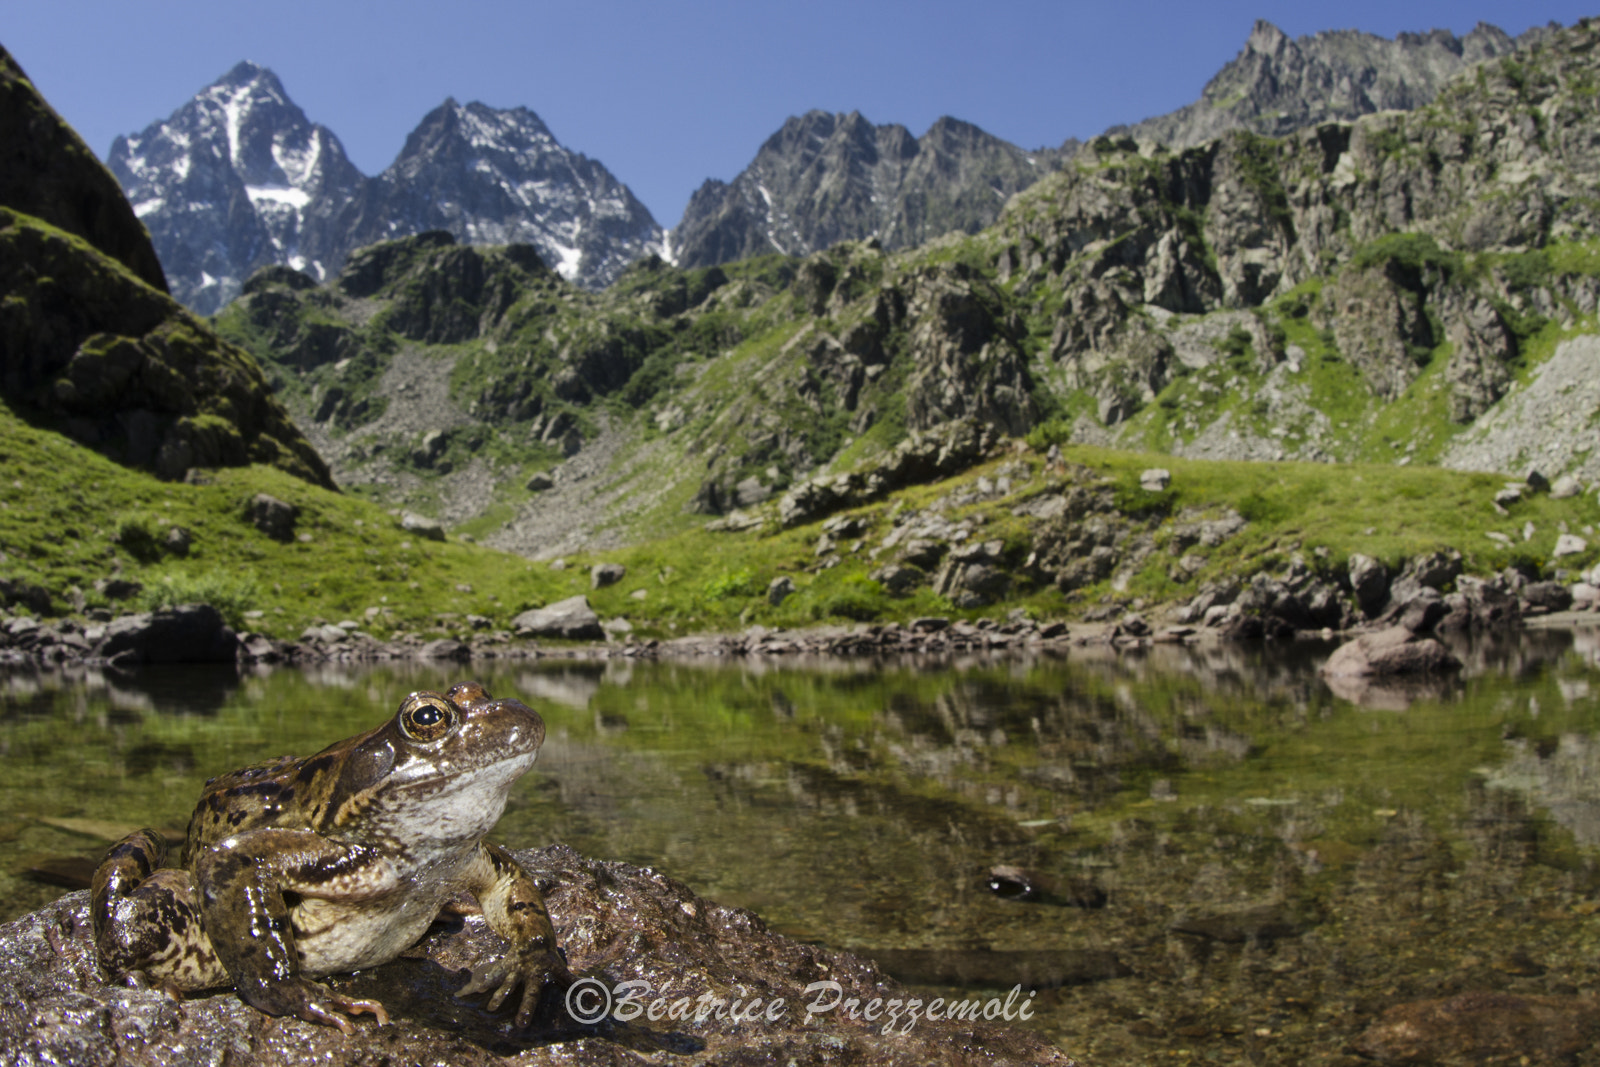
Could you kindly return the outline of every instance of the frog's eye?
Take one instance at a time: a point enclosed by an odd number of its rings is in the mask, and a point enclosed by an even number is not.
[[[398,719],[401,730],[410,740],[427,743],[440,739],[453,729],[456,719],[456,711],[445,699],[435,694],[413,694],[400,709]]]

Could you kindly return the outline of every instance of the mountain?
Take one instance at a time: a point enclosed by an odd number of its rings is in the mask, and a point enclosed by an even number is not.
[[[129,466],[152,470],[163,478],[179,479],[195,468],[267,464],[331,489],[329,471],[267,387],[258,364],[246,351],[224,341],[169,296],[148,235],[104,166],[37,92],[10,56],[0,49],[0,125],[6,157],[0,187],[0,376],[4,404],[41,427],[57,430]]]
[[[753,162],[730,183],[709,180],[695,193],[671,239],[674,260],[683,267],[701,267],[775,252],[802,257],[842,240],[875,237],[888,249],[911,247],[951,231],[974,232],[995,222],[1007,198],[1059,164],[1061,149],[1026,152],[967,123],[941,117],[920,139],[898,124],[876,126],[856,112],[845,115],[814,111],[792,118],[759,149]]]
[[[521,249],[465,249],[438,233],[368,248],[328,286],[288,272],[260,276],[217,326],[256,351],[342,479],[393,504],[432,508],[490,544],[543,555],[614,543],[781,497],[813,502],[871,490],[874,475],[852,472],[916,436],[968,419],[997,434],[1106,445],[1209,459],[1431,464],[1600,479],[1590,424],[1600,400],[1592,369],[1600,301],[1600,159],[1592,86],[1600,83],[1600,24],[1583,23],[1457,74],[1425,107],[1317,125],[1278,139],[1239,130],[1179,151],[1129,138],[1097,137],[1062,167],[1011,198],[995,226],[891,253],[878,241],[843,241],[799,259],[772,254],[691,270],[647,256],[601,293],[577,292]]]
[[[349,161],[337,137],[324,127],[312,124],[288,97],[274,73],[251,63],[240,63],[161,123],[155,123],[136,135],[116,138],[107,162],[150,231],[178,299],[207,315],[234,297],[251,270],[272,263],[284,263],[322,277],[337,269],[348,244],[338,225],[347,206],[362,194],[367,179]]]
[[[319,280],[334,277],[351,251],[371,242],[442,228],[469,242],[529,242],[564,275],[587,288],[603,287],[633,258],[661,248],[662,232],[646,210],[601,164],[562,147],[532,111],[447,102],[424,118],[392,165],[373,179],[360,174],[331,130],[309,122],[271,71],[249,62],[239,64],[165,120],[114,142],[107,162],[148,227],[178,299],[208,315],[234,298],[252,271],[274,263],[305,271]]]
[[[353,248],[412,233],[443,229],[470,244],[532,244],[559,274],[587,288],[604,288],[635,258],[662,250],[662,232],[644,206],[602,164],[562,147],[535,113],[525,108],[497,110],[478,103],[461,105],[449,99],[422,120],[393,164],[380,176],[347,242]]]
[[[1381,110],[1411,110],[1430,102],[1448,79],[1473,64],[1514,52],[1520,44],[1498,28],[1481,22],[1460,39],[1447,30],[1400,34],[1393,40],[1352,30],[1327,31],[1292,39],[1270,22],[1257,20],[1240,54],[1223,67],[1206,85],[1199,100],[1170,113],[1106,131],[1107,135],[1154,141],[1179,148],[1192,146],[1238,128],[1274,137],[1328,121],[1349,121]],[[1532,43],[1551,31],[1535,29],[1522,36],[1521,43]]]

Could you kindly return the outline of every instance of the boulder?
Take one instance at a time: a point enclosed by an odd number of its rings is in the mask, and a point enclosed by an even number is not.
[[[1360,609],[1367,618],[1374,618],[1381,613],[1389,598],[1390,579],[1388,569],[1380,560],[1356,552],[1350,556],[1348,563],[1348,579]]]
[[[225,1062],[285,1067],[333,1063],[451,1063],[478,1067],[515,1062],[787,1064],[978,1065],[1072,1065],[1071,1058],[1016,1022],[927,1018],[928,996],[909,993],[864,957],[782,937],[750,912],[709,902],[662,873],[621,863],[592,861],[561,845],[518,854],[518,861],[538,878],[570,966],[589,980],[572,996],[547,986],[531,1026],[519,1032],[508,1024],[506,1010],[487,1012],[484,997],[456,998],[472,966],[504,950],[477,913],[438,924],[413,951],[389,964],[326,980],[343,994],[383,1002],[393,1023],[380,1028],[368,1015],[352,1019],[352,1032],[256,1011],[230,991],[173,1001],[158,990],[107,983],[97,972],[85,892],[77,891],[0,929],[0,1044],[16,1062],[187,1066]],[[957,995],[983,1012],[995,998],[993,1016],[1036,1006],[1024,986],[1006,1003],[1006,988]],[[889,1026],[886,1007],[913,995],[925,1000],[915,1021],[903,1013]]]
[[[601,563],[594,565],[591,569],[591,589],[596,590],[607,587],[621,581],[626,575],[626,567],[616,563]]]
[[[796,587],[792,579],[786,576],[781,576],[771,580],[767,590],[767,598],[769,605],[776,607],[781,605],[787,598],[795,592]]]
[[[540,637],[576,640],[603,640],[605,635],[598,616],[590,606],[585,595],[581,594],[546,606],[521,613],[512,622],[512,629],[520,637]]]
[[[1337,648],[1320,670],[1326,678],[1364,678],[1436,673],[1460,670],[1462,663],[1436,640],[1420,636],[1404,626],[1396,625],[1380,631],[1363,635]]]
[[[445,532],[441,523],[437,520],[407,511],[401,515],[401,527],[406,531],[428,540],[439,541],[445,541]]]
[[[1551,487],[1550,496],[1554,499],[1566,499],[1579,495],[1582,491],[1582,484],[1578,478],[1569,474],[1558,477]]]
[[[1561,582],[1551,581],[1529,582],[1520,592],[1522,600],[1527,606],[1525,610],[1531,614],[1564,611],[1571,607],[1573,599],[1570,588]]]
[[[240,644],[235,632],[227,626],[217,609],[208,604],[189,604],[153,612],[121,617],[109,623],[94,650],[95,655],[104,659],[135,663],[206,663],[235,662]]]
[[[1566,556],[1581,554],[1587,551],[1588,545],[1584,538],[1571,534],[1560,534],[1552,552],[1552,558],[1562,558]]]
[[[533,492],[545,492],[555,487],[555,479],[547,472],[541,471],[533,474],[526,483],[526,488]]]
[[[1145,469],[1140,476],[1140,487],[1149,492],[1160,492],[1167,489],[1171,481],[1170,471],[1161,468]]]
[[[281,542],[288,542],[294,539],[295,526],[299,512],[296,506],[261,492],[253,498],[248,506],[249,519],[262,534]]]

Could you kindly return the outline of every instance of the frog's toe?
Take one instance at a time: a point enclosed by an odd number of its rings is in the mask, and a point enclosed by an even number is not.
[[[492,1012],[498,1010],[516,990],[518,986],[522,986],[516,1017],[517,1026],[525,1026],[530,1022],[539,1003],[542,990],[547,981],[554,981],[564,988],[571,985],[574,980],[562,955],[557,951],[541,951],[525,959],[504,959],[480,965],[474,968],[470,979],[455,995],[463,997],[485,992],[492,992],[485,1008]]]
[[[309,1021],[338,1027],[345,1035],[354,1033],[348,1016],[365,1013],[375,1017],[379,1025],[388,1025],[390,1020],[386,1010],[380,1002],[374,1000],[351,998],[327,990],[321,1000],[308,999],[302,1003],[298,1012],[299,1017]]]

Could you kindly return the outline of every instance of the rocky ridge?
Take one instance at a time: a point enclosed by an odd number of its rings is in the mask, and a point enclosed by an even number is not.
[[[589,288],[606,285],[628,261],[661,248],[662,232],[644,207],[600,164],[561,146],[535,114],[525,108],[502,110],[448,100],[421,121],[392,165],[377,177],[365,177],[349,160],[333,131],[309,121],[270,70],[244,61],[164,120],[114,142],[107,161],[150,231],[180,301],[209,315],[235,297],[253,270],[275,264],[305,271],[318,280],[332,278],[355,248],[431,229],[446,229],[468,243],[529,243],[565,277]]]
[[[1482,22],[1462,37],[1438,28],[1424,33],[1401,33],[1393,40],[1353,30],[1327,31],[1292,39],[1267,20],[1257,20],[1241,52],[1208,82],[1198,100],[1171,113],[1105,131],[1108,136],[1150,140],[1176,148],[1190,147],[1237,129],[1275,137],[1332,121],[1352,121],[1364,115],[1387,110],[1412,110],[1430,102],[1446,81],[1471,65],[1508,54],[1542,40],[1551,29],[1533,29],[1514,39],[1497,27]]]

